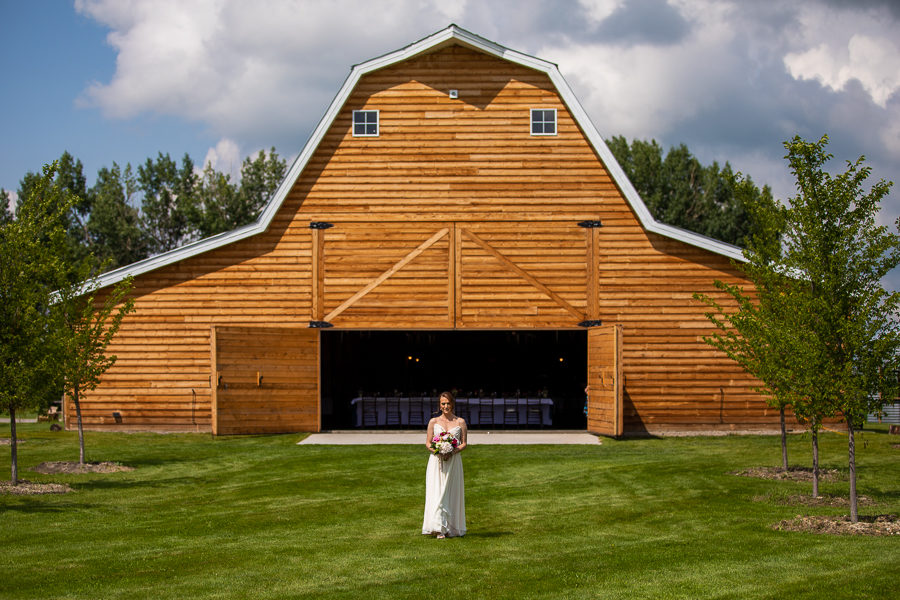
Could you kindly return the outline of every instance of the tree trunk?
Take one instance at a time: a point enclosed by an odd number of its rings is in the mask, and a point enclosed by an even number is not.
[[[11,484],[14,486],[18,485],[17,453],[16,421],[15,416],[15,408],[10,405],[10,416],[11,438],[10,444],[11,450]]]
[[[850,500],[851,520],[854,524],[858,522],[858,508],[856,484],[855,446],[855,434],[853,426],[852,419],[847,418],[848,430],[849,462],[850,476]]]
[[[784,471],[788,471],[788,459],[786,439],[785,410],[784,406],[780,406],[781,445],[782,451],[782,466]]]
[[[815,426],[812,431],[813,466],[813,481],[812,496],[816,499],[819,495],[819,467],[818,444],[818,430]]]
[[[75,406],[76,412],[78,430],[79,440],[79,464],[85,464],[85,458],[84,435],[82,421],[82,416],[80,407],[79,390],[79,386],[75,384],[73,392],[73,401]]]

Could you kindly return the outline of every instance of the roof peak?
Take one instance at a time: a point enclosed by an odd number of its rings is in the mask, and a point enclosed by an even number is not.
[[[139,275],[179,261],[238,241],[265,231],[277,212],[361,77],[375,70],[404,61],[454,42],[517,64],[543,72],[550,78],[561,98],[634,212],[644,229],[743,262],[742,250],[738,247],[691,232],[658,222],[653,217],[607,146],[600,133],[561,74],[556,64],[506,47],[451,23],[446,27],[404,47],[355,65],[289,170],[278,188],[255,222],[237,229],[204,239],[101,275],[93,282],[100,287],[113,284],[129,276]]]

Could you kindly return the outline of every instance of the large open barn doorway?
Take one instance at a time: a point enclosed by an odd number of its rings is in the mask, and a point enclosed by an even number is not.
[[[456,389],[461,400],[459,412],[468,419],[471,428],[525,428],[586,429],[584,388],[587,374],[587,332],[583,330],[471,331],[324,331],[321,337],[321,393],[323,429],[350,429],[359,427],[421,428],[435,409],[437,394],[446,389]]]

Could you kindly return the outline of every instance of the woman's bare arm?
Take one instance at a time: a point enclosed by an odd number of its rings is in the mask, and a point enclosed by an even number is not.
[[[433,433],[435,421],[433,417],[428,424],[426,435],[426,439],[425,444],[429,451],[432,449],[430,445],[433,438]]]

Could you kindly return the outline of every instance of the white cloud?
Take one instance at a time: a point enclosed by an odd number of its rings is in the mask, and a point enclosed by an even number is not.
[[[227,138],[222,138],[217,142],[216,146],[208,149],[202,164],[198,168],[201,172],[207,165],[211,165],[213,169],[231,176],[232,181],[237,180],[240,176],[242,162],[242,158],[239,146],[235,141]]]
[[[208,125],[214,135],[239,139],[256,136],[254,145],[261,146],[286,129],[309,129],[323,112],[352,65],[405,45],[447,25],[466,11],[466,0],[372,0],[364,5],[350,0],[319,2],[312,0],[247,2],[240,0],[77,0],[75,9],[112,29],[106,40],[117,51],[116,70],[110,81],[90,84],[80,100],[82,106],[96,107],[111,118],[129,119],[142,114],[172,115]]]
[[[708,5],[704,2],[682,3],[679,9],[692,26],[692,32],[678,44],[661,46],[652,44],[608,45],[601,40],[591,43],[549,46],[542,48],[538,55],[555,58],[589,113],[597,116],[597,124],[603,135],[623,134],[627,137],[659,137],[678,122],[696,116],[713,103],[736,75],[743,76],[738,68],[739,57],[729,54],[728,46],[735,34],[732,23],[721,15],[730,9],[727,5]],[[710,61],[709,56],[716,56],[716,61]]]
[[[622,4],[624,0],[579,0],[579,4],[584,8],[590,18],[597,22],[601,22],[613,14]]]
[[[838,92],[842,91],[851,80],[858,81],[878,106],[885,108],[889,99],[900,87],[900,52],[896,43],[897,33],[895,22],[878,11],[845,11],[820,10],[803,12],[801,19],[804,29],[801,37],[805,43],[805,49],[786,54],[783,62],[793,78],[819,81],[822,85]]]
[[[665,145],[685,143],[701,160],[725,162],[746,170],[757,183],[772,183],[777,192],[790,193],[781,143],[797,133],[813,140],[827,131],[835,156],[854,158],[860,154],[880,159],[888,171],[875,175],[889,177],[900,168],[900,54],[896,39],[897,18],[884,8],[835,7],[835,2],[776,3],[711,0],[657,0],[523,0],[517,3],[452,0],[337,0],[326,2],[311,0],[76,0],[76,10],[109,28],[108,42],[116,51],[116,69],[110,80],[94,83],[85,90],[81,102],[119,120],[161,114],[204,125],[206,136],[219,141],[206,155],[221,170],[237,164],[239,149],[278,147],[283,154],[299,151],[348,73],[350,66],[402,47],[454,22],[500,44],[556,62],[604,136],[657,139]],[[899,199],[890,201],[889,215],[900,214]]]
[[[9,196],[9,199],[7,207],[10,212],[14,213],[18,202],[18,193],[13,190],[6,190]]]

